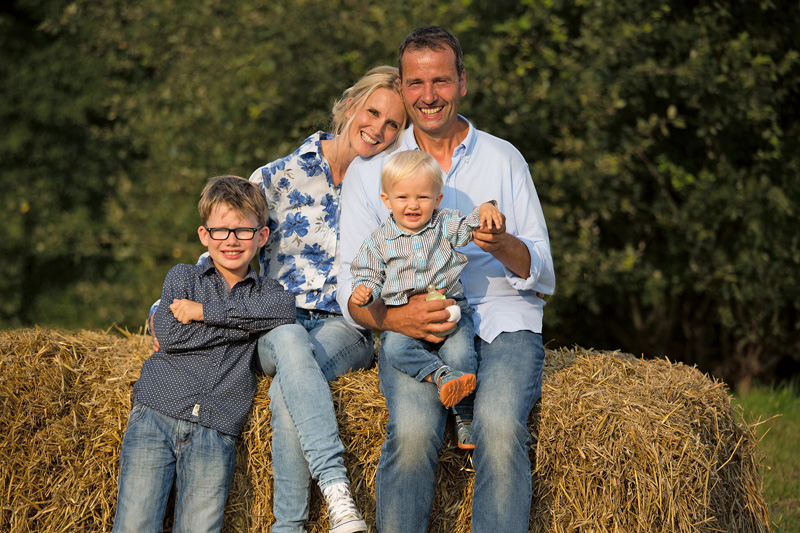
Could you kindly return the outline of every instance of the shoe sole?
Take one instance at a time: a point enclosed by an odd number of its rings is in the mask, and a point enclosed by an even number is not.
[[[474,391],[476,384],[476,375],[468,373],[444,383],[440,389],[440,400],[445,407],[452,407],[457,404],[465,397]]]
[[[329,533],[353,533],[366,532],[367,528],[365,522],[362,520],[351,520],[351,521],[341,524],[334,528],[329,530]]]

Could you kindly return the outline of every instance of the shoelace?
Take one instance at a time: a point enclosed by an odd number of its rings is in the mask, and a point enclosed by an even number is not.
[[[338,523],[346,518],[351,516],[357,518],[359,515],[356,507],[348,488],[343,484],[336,484],[327,490],[325,495],[328,503],[329,519],[332,523]]]

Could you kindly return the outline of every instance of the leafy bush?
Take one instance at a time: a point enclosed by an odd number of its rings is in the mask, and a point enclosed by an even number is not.
[[[267,2],[77,0],[19,1],[0,12],[0,46],[5,60],[0,69],[0,119],[8,131],[0,142],[2,205],[7,216],[0,271],[0,325],[42,324],[95,327],[116,323],[137,328],[167,269],[176,261],[193,261],[198,251],[196,197],[207,177],[228,172],[247,176],[255,167],[292,150],[307,134],[326,127],[333,100],[371,65],[396,63],[396,46],[411,28],[432,22],[449,28],[463,41],[469,91],[462,111],[477,126],[513,142],[528,159],[546,212],[559,285],[546,311],[545,337],[563,343],[674,357],[731,380],[748,375],[774,376],[796,366],[800,357],[799,290],[793,281],[800,263],[797,208],[800,203],[800,54],[800,14],[791,2],[746,3],[525,0],[464,0],[430,5],[422,0],[377,4],[363,0],[274,0]]]

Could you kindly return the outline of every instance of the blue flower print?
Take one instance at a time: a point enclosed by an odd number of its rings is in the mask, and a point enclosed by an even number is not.
[[[310,246],[307,244],[304,245],[304,249],[301,253],[301,257],[307,260],[313,264],[318,264],[325,261],[329,259],[327,252],[323,249],[321,247],[318,243],[314,243],[314,244]]]
[[[307,153],[299,158],[299,165],[304,172],[310,177],[316,176],[324,172],[323,171],[321,160],[313,153]]]
[[[302,286],[306,281],[305,275],[300,271],[296,269],[288,270],[281,274],[279,281],[283,284],[287,291],[293,294],[298,294],[302,293]]]
[[[276,259],[280,264],[289,265],[294,265],[296,262],[296,257],[293,255],[289,255],[282,253],[277,253]]]
[[[335,292],[331,294],[326,294],[318,304],[318,308],[327,311],[331,312],[340,313],[341,309],[335,298]]]
[[[329,223],[337,221],[338,211],[338,202],[333,195],[329,193],[322,199],[321,204],[323,207],[326,214],[325,215],[324,220]]]
[[[290,187],[290,182],[286,177],[282,177],[278,182],[276,186],[277,189],[283,189],[288,190]]]
[[[289,213],[285,221],[281,224],[281,228],[284,234],[285,239],[296,233],[299,237],[303,237],[308,233],[309,223],[307,218],[300,213]]]
[[[262,175],[266,182],[271,182],[270,178],[275,175],[279,172],[284,170],[285,168],[287,158],[284,157],[264,167],[263,166]]]
[[[307,206],[314,206],[315,200],[308,194],[304,194],[296,189],[289,193],[288,197],[291,206],[297,208]]]

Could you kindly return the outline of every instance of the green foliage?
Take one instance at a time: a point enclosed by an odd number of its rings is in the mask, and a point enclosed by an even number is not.
[[[528,159],[546,211],[559,287],[545,313],[546,336],[559,342],[671,356],[727,378],[771,372],[800,355],[800,290],[794,282],[800,259],[796,206],[800,204],[800,41],[800,14],[790,2],[731,3],[601,2],[586,0],[465,0],[433,4],[417,0],[377,4],[366,0],[181,1],[19,0],[0,13],[0,118],[6,131],[0,141],[1,179],[7,238],[0,245],[0,327],[29,324],[106,327],[112,322],[136,328],[174,261],[192,262],[198,253],[196,198],[206,178],[227,172],[247,176],[255,168],[294,149],[303,137],[327,126],[330,107],[346,86],[375,64],[395,64],[397,44],[411,28],[432,22],[450,28],[463,42],[469,92],[462,111],[477,126],[512,142]]]
[[[481,45],[483,71],[471,76],[480,83],[473,110],[482,125],[515,143],[529,159],[546,211],[560,288],[547,317],[549,327],[566,335],[560,339],[585,345],[599,344],[652,355],[668,354],[728,377],[772,372],[780,360],[797,356],[800,334],[797,312],[800,294],[792,279],[800,261],[796,206],[800,197],[798,146],[798,78],[800,67],[797,13],[789,3],[673,5],[669,3],[528,1],[524,12],[497,25],[495,36]]]

